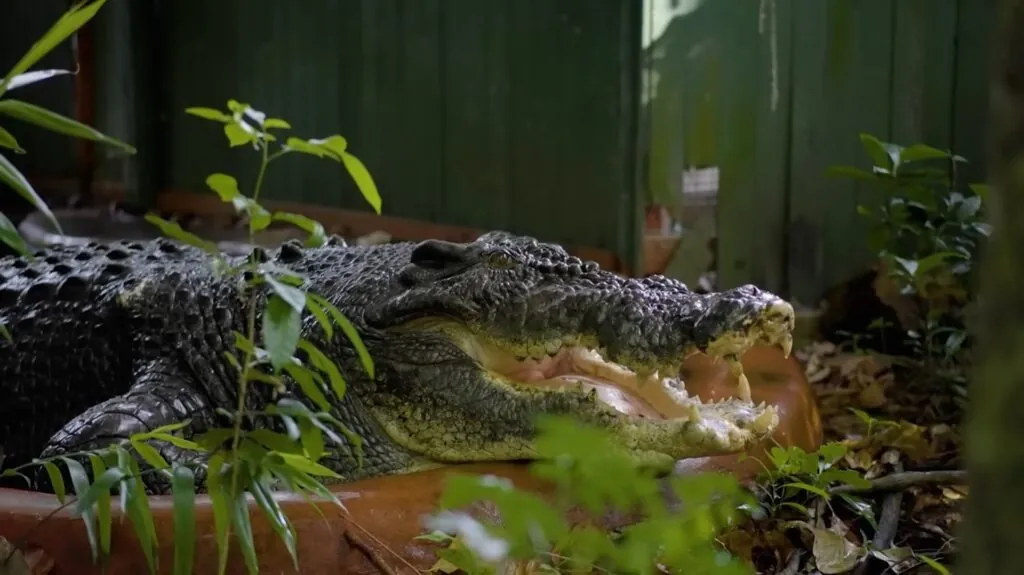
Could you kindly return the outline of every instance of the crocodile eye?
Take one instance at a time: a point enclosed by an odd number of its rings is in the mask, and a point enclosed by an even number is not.
[[[466,245],[439,240],[425,240],[417,245],[413,250],[410,257],[410,262],[417,267],[433,270],[440,270],[464,267],[470,263],[470,258]]]

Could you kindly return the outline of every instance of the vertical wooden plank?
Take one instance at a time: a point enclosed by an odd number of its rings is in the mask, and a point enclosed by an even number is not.
[[[889,136],[893,32],[893,3],[888,0],[794,0],[794,21],[792,121],[791,185],[788,271],[791,297],[801,303],[815,306],[826,288],[846,278],[873,260],[865,244],[865,224],[856,213],[856,205],[871,193],[858,183],[825,177],[828,166],[839,164],[866,165],[866,160],[857,135],[863,131],[883,137]]]
[[[396,59],[400,76],[395,87],[399,99],[391,113],[401,121],[398,130],[390,135],[392,145],[400,144],[402,152],[397,158],[393,156],[383,170],[402,174],[400,187],[406,188],[398,193],[403,205],[394,204],[392,213],[433,221],[444,221],[447,207],[440,200],[445,187],[444,172],[444,146],[446,127],[444,97],[442,92],[443,76],[448,70],[444,66],[443,39],[441,33],[443,0],[402,1],[397,7],[401,21],[396,45],[402,47]]]
[[[509,28],[509,181],[514,200],[509,203],[509,226],[516,231],[562,242],[583,241],[590,245],[614,249],[619,242],[623,198],[631,199],[636,186],[631,158],[635,151],[635,134],[621,135],[624,125],[635,126],[635,111],[623,117],[626,98],[634,102],[637,43],[623,49],[620,2],[603,2],[596,5],[580,0],[557,2],[532,0],[510,3]],[[622,89],[624,71],[629,73],[630,97]],[[622,70],[625,49],[629,54],[628,70]],[[638,32],[632,34],[628,42],[636,42]],[[627,149],[621,149],[625,140],[632,142]]]
[[[968,159],[969,163],[961,168],[962,181],[980,181],[986,178],[987,155],[987,122],[983,120],[988,117],[991,56],[989,52],[990,38],[994,31],[995,8],[993,2],[980,2],[976,0],[957,0],[957,31],[956,76],[954,93],[953,144],[955,150]]]
[[[615,16],[619,24],[615,53],[617,57],[614,72],[617,77],[619,94],[617,108],[615,130],[619,162],[614,164],[618,182],[613,182],[611,197],[615,212],[618,216],[615,243],[611,247],[622,259],[624,265],[638,275],[643,269],[643,206],[645,201],[641,164],[643,157],[640,144],[640,100],[642,53],[642,19],[644,15],[643,3],[633,0],[618,2],[619,11]]]
[[[238,93],[238,68],[240,61],[236,53],[237,26],[222,24],[235,21],[236,4],[230,1],[208,4],[201,10],[205,17],[197,20],[194,16],[200,5],[194,0],[164,3],[163,32],[166,37],[163,70],[167,92],[164,96],[166,117],[167,185],[171,188],[205,190],[204,178],[212,171],[241,174],[244,154],[234,154],[228,151],[223,134],[208,122],[187,116],[184,111],[189,106],[224,108],[229,98],[245,97]],[[110,46],[105,52],[119,47]]]
[[[487,4],[464,0],[443,4],[442,40],[444,47],[444,161],[445,185],[439,192],[441,203],[444,207],[444,218],[453,224],[489,228],[506,228],[509,224],[508,213],[511,201],[508,159],[509,104],[508,55],[509,30],[507,18],[510,5],[504,1]]]
[[[942,148],[952,145],[952,117],[955,68],[956,4],[952,2],[933,2],[929,0],[904,0],[894,3],[895,11],[893,49],[893,80],[891,100],[891,141],[903,145],[922,143]]]
[[[363,86],[350,86],[354,90],[365,90],[363,102],[368,112],[362,132],[372,144],[368,144],[367,155],[373,159],[374,176],[388,207],[385,213],[396,216],[435,220],[442,215],[443,207],[438,205],[438,195],[443,186],[443,147],[442,54],[439,36],[441,15],[440,0],[409,2],[401,0],[382,0],[363,2]],[[366,209],[364,201],[358,209]]]
[[[780,292],[786,289],[785,264],[786,250],[784,241],[787,227],[786,199],[790,110],[791,42],[792,3],[788,0],[771,0],[759,4],[735,3],[728,17],[728,27],[720,19],[718,29],[730,31],[722,40],[725,47],[722,57],[724,66],[723,102],[720,108],[722,130],[721,183],[718,200],[718,276],[721,289],[749,283]]]

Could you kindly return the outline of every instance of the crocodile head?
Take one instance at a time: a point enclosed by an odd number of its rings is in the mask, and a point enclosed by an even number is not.
[[[562,247],[494,231],[467,245],[431,240],[413,246],[403,266],[391,279],[389,295],[366,307],[361,316],[369,331],[384,334],[371,351],[379,365],[387,365],[373,391],[360,397],[391,440],[428,461],[439,463],[536,459],[535,418],[543,414],[568,415],[605,429],[640,463],[663,467],[683,458],[743,451],[770,434],[779,420],[774,406],[751,404],[748,390],[741,389],[741,397],[708,404],[688,395],[678,376],[683,359],[698,352],[720,357],[737,368],[743,351],[757,344],[780,345],[788,352],[792,344],[793,308],[779,297],[750,285],[708,295],[697,295],[680,282],[660,276],[627,280],[569,255]]]

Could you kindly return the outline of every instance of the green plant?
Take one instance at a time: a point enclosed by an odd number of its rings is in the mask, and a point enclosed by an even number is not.
[[[452,572],[457,568],[471,574],[497,573],[511,561],[532,561],[548,572],[584,573],[595,572],[645,574],[658,572],[659,565],[671,572],[747,573],[747,566],[716,545],[715,538],[725,528],[743,517],[741,508],[753,501],[732,476],[712,473],[693,476],[673,476],[662,482],[649,472],[634,466],[626,453],[614,444],[602,430],[583,425],[571,419],[549,417],[538,420],[538,449],[541,459],[530,466],[533,475],[550,481],[555,491],[553,503],[539,496],[513,488],[509,481],[491,476],[457,475],[450,480],[441,499],[441,510],[426,521],[430,533],[422,538],[451,545],[438,551],[437,571]],[[611,510],[641,515],[641,521],[616,533],[603,530],[591,522],[572,524],[565,518],[571,508],[578,508],[597,518]],[[502,517],[502,523],[481,522],[459,509],[478,501],[493,502]],[[680,507],[667,506],[663,494],[665,485],[686,504]]]
[[[128,153],[135,153],[135,149],[131,146],[104,134],[91,127],[36,105],[4,96],[10,91],[55,77],[74,73],[67,70],[53,69],[30,71],[31,67],[93,18],[107,0],[96,0],[92,2],[84,1],[75,4],[31,47],[0,81],[0,115],[26,122],[50,131],[74,137],[102,142],[120,148]],[[0,180],[29,202],[49,219],[56,229],[60,230],[59,224],[47,205],[23,174],[10,161],[4,154],[0,152]],[[6,216],[0,213],[0,240],[21,253],[27,255],[25,244],[12,223]],[[12,134],[0,125],[0,146],[17,154],[27,153]]]
[[[770,448],[768,466],[762,462],[763,469],[754,488],[760,502],[772,516],[781,508],[791,508],[805,518],[811,515],[809,510],[819,500],[831,506],[833,497],[829,490],[834,485],[846,485],[861,486],[866,483],[863,477],[855,470],[841,469],[835,466],[846,454],[846,447],[841,443],[826,443],[817,452],[808,452],[796,446],[785,448],[778,446]],[[875,526],[875,520],[871,506],[858,497],[842,492],[838,496],[856,513]]]
[[[66,488],[56,461],[66,465],[77,497],[74,508],[83,516],[95,559],[110,552],[111,490],[120,491],[121,505],[132,522],[153,573],[156,569],[157,540],[147,496],[140,478],[147,473],[164,474],[170,483],[174,500],[175,540],[175,573],[191,573],[196,535],[192,524],[196,470],[180,465],[171,466],[151,443],[165,442],[204,454],[207,488],[213,506],[221,574],[227,569],[228,537],[233,530],[249,572],[258,572],[246,496],[252,495],[289,551],[297,568],[296,531],[271,494],[279,489],[325,498],[340,506],[340,502],[318,478],[340,476],[316,462],[326,453],[325,437],[339,444],[346,440],[358,451],[361,440],[330,414],[330,394],[342,398],[346,384],[338,367],[310,340],[299,337],[303,313],[314,315],[328,341],[338,326],[358,352],[364,368],[372,377],[374,365],[352,324],[324,297],[301,290],[303,279],[280,265],[249,258],[241,265],[229,267],[215,245],[182,229],[179,225],[150,214],[145,218],[171,237],[209,252],[221,274],[247,275],[247,333],[235,333],[237,354],[227,356],[239,373],[239,393],[236,411],[227,415],[232,426],[211,429],[196,437],[182,436],[188,421],[133,436],[128,444],[31,463],[44,466],[59,499],[64,503]],[[189,114],[223,123],[230,146],[252,145],[262,156],[251,196],[242,194],[234,177],[218,173],[209,176],[206,183],[226,202],[248,217],[250,238],[274,221],[290,223],[310,232],[306,244],[317,245],[325,240],[321,224],[297,214],[267,211],[258,201],[269,163],[289,153],[304,153],[344,163],[371,204],[379,211],[380,198],[371,178],[358,159],[346,151],[342,136],[305,140],[288,138],[285,145],[271,153],[272,142],[278,140],[269,130],[290,128],[284,120],[268,117],[246,104],[230,100],[227,113],[207,108],[189,108]],[[287,383],[295,383],[308,402],[286,397],[258,413],[244,410],[250,385],[269,385],[285,390]],[[249,430],[245,423],[268,417],[281,417],[289,434],[262,429]],[[89,485],[89,474],[77,459],[88,460],[94,481]],[[22,472],[25,466],[4,471],[5,476]],[[266,302],[261,314],[256,308],[261,300]]]
[[[836,166],[829,169],[830,174],[867,182],[886,193],[880,206],[859,205],[858,212],[870,222],[868,245],[878,256],[903,295],[911,297],[920,312],[921,324],[908,330],[908,341],[918,354],[928,360],[931,367],[950,366],[969,345],[964,308],[973,298],[973,269],[992,227],[985,221],[984,202],[989,189],[983,184],[962,185],[958,177],[958,166],[966,162],[962,156],[922,144],[904,147],[890,142],[884,142],[869,134],[860,134],[860,140],[872,163],[871,171],[851,166]]]
[[[307,311],[314,316],[328,341],[338,327],[359,353],[364,368],[373,376],[373,363],[352,324],[323,297],[300,289],[303,279],[282,266],[249,259],[242,265],[230,267],[213,244],[185,231],[178,225],[150,214],[146,218],[169,236],[211,253],[219,272],[247,277],[248,308],[246,333],[235,333],[238,353],[229,357],[239,374],[239,399],[236,411],[227,415],[231,426],[212,429],[196,437],[186,436],[188,421],[133,436],[127,444],[45,460],[3,471],[4,476],[19,475],[27,466],[43,466],[61,503],[67,505],[67,487],[58,463],[65,467],[76,495],[75,509],[83,518],[95,561],[111,552],[111,491],[120,492],[120,504],[133,525],[152,572],[156,572],[158,543],[149,502],[141,478],[150,473],[163,474],[170,483],[174,501],[175,543],[175,573],[191,573],[194,554],[194,468],[168,464],[156,446],[163,442],[205,454],[207,488],[213,504],[221,574],[226,568],[229,535],[233,530],[249,572],[258,572],[249,519],[247,495],[253,495],[297,564],[295,530],[271,494],[279,488],[340,502],[324,487],[320,477],[339,477],[317,462],[326,451],[325,437],[339,443],[347,440],[359,455],[360,439],[330,414],[329,395],[343,396],[346,384],[340,371],[313,341],[299,337],[302,317]],[[291,153],[302,153],[343,163],[369,204],[379,213],[381,201],[373,180],[361,161],[346,150],[346,141],[339,135],[307,140],[292,137],[272,152],[272,143],[278,140],[271,130],[289,130],[289,124],[231,99],[226,112],[207,108],[189,108],[189,114],[221,123],[231,147],[250,145],[262,155],[250,197],[241,193],[236,179],[220,172],[206,178],[210,188],[248,218],[250,240],[274,221],[296,225],[309,233],[306,245],[320,245],[325,239],[322,225],[299,214],[269,211],[258,202],[266,170],[274,160]],[[31,65],[93,16],[106,0],[76,5],[59,21],[0,84],[0,92],[67,72],[45,71],[24,74]],[[2,100],[0,112],[75,136],[118,143],[86,126],[22,102]],[[270,384],[281,389],[294,382],[308,401],[285,397],[259,414],[243,411],[249,386]],[[18,170],[0,155],[0,177],[52,219],[52,213]],[[1,218],[0,238],[25,254],[24,243],[9,220]],[[265,417],[281,417],[289,434],[262,429],[250,430],[246,424]],[[0,144],[22,153],[13,137],[0,127]]]
[[[207,430],[190,448],[209,453],[207,477],[219,547],[219,573],[226,571],[229,534],[233,527],[249,572],[258,572],[245,494],[252,494],[288,550],[297,569],[296,532],[272,496],[273,489],[283,487],[294,492],[325,497],[342,506],[318,478],[340,476],[316,462],[326,453],[324,436],[341,445],[340,432],[361,458],[360,439],[330,414],[330,393],[339,399],[345,394],[345,381],[338,367],[310,340],[301,338],[302,315],[307,311],[315,317],[328,341],[338,326],[355,348],[367,373],[373,377],[373,362],[350,321],[324,297],[301,290],[304,279],[278,264],[258,261],[253,255],[246,264],[232,269],[220,266],[225,273],[250,274],[246,284],[250,292],[246,334],[235,333],[238,353],[231,361],[239,372],[239,397],[231,428]],[[266,171],[272,162],[292,152],[338,161],[349,171],[366,200],[379,214],[382,200],[368,171],[358,158],[346,150],[347,142],[339,135],[306,140],[290,136],[272,152],[273,142],[279,140],[272,131],[291,129],[285,119],[271,118],[247,104],[229,99],[226,112],[209,108],[188,108],[188,114],[221,123],[230,147],[252,146],[262,158],[250,196],[243,195],[235,178],[219,172],[211,175],[205,180],[211,189],[248,218],[250,243],[254,243],[255,235],[275,221],[292,224],[308,232],[307,245],[322,245],[326,238],[321,224],[298,214],[268,211],[258,202]],[[304,402],[285,398],[258,414],[244,412],[249,385],[269,384],[284,390],[286,381],[296,385],[317,411]],[[214,245],[181,229],[179,225],[150,214],[145,218],[170,236],[220,257]],[[283,418],[288,435],[261,429],[246,432],[242,422],[269,416]],[[260,329],[261,345],[257,345],[257,308],[261,292],[267,293]],[[180,489],[174,501],[188,507],[192,491]],[[230,450],[222,449],[227,438]],[[146,460],[155,467],[161,462]],[[176,536],[176,548],[183,542]],[[174,470],[184,476],[188,471]]]

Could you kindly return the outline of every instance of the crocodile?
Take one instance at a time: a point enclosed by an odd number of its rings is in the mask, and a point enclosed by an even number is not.
[[[249,256],[224,258],[229,267],[255,261],[269,269],[287,268],[348,318],[373,361],[372,375],[361,360],[359,348],[336,332],[331,338],[313,314],[302,316],[297,329],[337,365],[348,387],[340,398],[326,390],[332,415],[359,438],[334,433],[320,463],[348,481],[462,463],[537,459],[536,422],[540,415],[564,415],[602,428],[640,464],[660,466],[685,458],[742,451],[770,435],[779,422],[775,406],[751,403],[747,388],[737,398],[705,403],[688,395],[677,375],[685,357],[702,352],[739,366],[739,355],[755,344],[792,348],[793,308],[778,296],[749,284],[712,294],[696,294],[679,281],[661,276],[628,279],[576,258],[559,246],[496,230],[465,244],[435,240],[352,247],[336,236],[316,248],[290,240],[269,251],[258,247]],[[101,448],[162,426],[186,421],[184,438],[229,425],[239,397],[238,371],[228,355],[235,352],[236,335],[260,324],[270,284],[255,286],[214,266],[215,258],[202,250],[167,238],[54,247],[31,256],[0,259],[0,322],[9,328],[13,340],[0,342],[0,445],[10,467],[33,459]],[[245,409],[252,414],[288,397],[316,409],[294,380],[284,376],[282,386],[251,384]],[[203,468],[203,454],[158,441],[159,451],[168,462]],[[278,417],[249,421],[254,427],[283,425]],[[168,485],[153,480],[146,487],[157,492]],[[630,412],[631,403],[648,406],[645,413]]]

